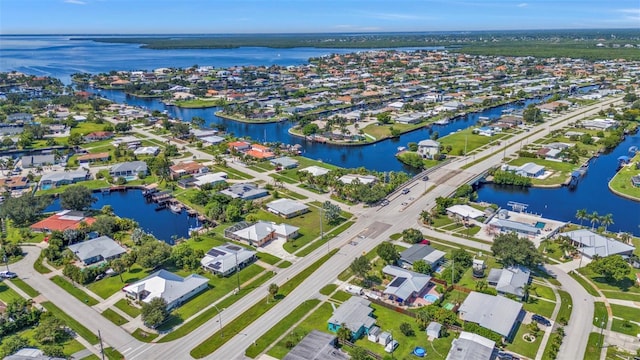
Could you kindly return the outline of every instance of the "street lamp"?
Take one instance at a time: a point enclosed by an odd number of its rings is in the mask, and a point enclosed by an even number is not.
[[[219,321],[220,330],[221,334],[221,337],[224,337],[224,335],[222,331],[222,326],[221,311],[222,311],[226,309],[224,308],[221,310],[214,304],[214,308],[218,311]]]

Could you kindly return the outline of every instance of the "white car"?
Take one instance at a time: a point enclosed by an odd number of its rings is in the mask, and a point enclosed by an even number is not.
[[[13,272],[7,271],[0,271],[0,278],[8,278],[8,279],[12,278],[16,278],[17,276],[17,274]]]
[[[392,353],[399,345],[399,343],[395,340],[390,341],[385,347],[385,352],[390,353]]]

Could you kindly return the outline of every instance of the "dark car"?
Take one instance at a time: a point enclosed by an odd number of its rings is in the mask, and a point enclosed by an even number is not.
[[[430,178],[426,175],[425,174],[422,178],[423,181],[428,181],[429,179]]]
[[[497,355],[497,358],[501,360],[513,360],[513,355],[510,354],[505,352],[500,351]]]
[[[551,322],[549,320],[542,316],[537,314],[533,314],[535,315],[532,315],[532,320],[537,322],[545,326],[551,326]]]

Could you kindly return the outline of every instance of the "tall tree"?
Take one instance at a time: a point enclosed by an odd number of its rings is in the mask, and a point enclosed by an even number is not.
[[[275,300],[276,295],[277,295],[279,290],[279,286],[275,283],[271,283],[268,288],[269,293],[272,300]]]
[[[368,259],[364,256],[359,256],[361,257],[358,257],[351,263],[350,268],[355,275],[364,280],[365,280],[367,273],[371,268],[371,266]]]
[[[98,199],[92,196],[92,192],[87,187],[80,185],[77,185],[66,188],[60,195],[60,204],[64,209],[75,210],[79,211],[87,209]]]
[[[627,262],[619,255],[610,256],[594,259],[588,266],[595,272],[605,277],[606,281],[620,281],[626,278],[631,272],[631,268]]]
[[[433,271],[432,266],[424,260],[420,259],[420,260],[415,261],[412,266],[414,271],[420,273],[430,275]]]
[[[167,302],[163,298],[159,297],[155,297],[148,303],[143,303],[141,311],[141,316],[143,323],[151,328],[155,328],[164,322],[168,315]]]
[[[339,206],[330,202],[331,201],[325,201],[322,206],[322,207],[324,211],[324,216],[328,223],[331,224],[335,224],[339,221],[341,214],[341,210]]]
[[[583,220],[587,219],[588,218],[588,214],[586,209],[578,209],[576,212],[576,216],[575,214],[576,219],[580,220],[580,226],[582,226]]]
[[[385,241],[378,246],[376,252],[378,256],[382,259],[388,264],[393,264],[400,259],[400,255],[393,244]]]
[[[508,233],[495,236],[491,249],[494,255],[499,258],[501,262],[504,266],[519,265],[523,265],[530,268],[534,268],[543,261],[542,256],[537,250],[533,242],[526,238],[521,238],[515,233]]]
[[[614,224],[613,217],[614,216],[610,213],[606,214],[599,218],[600,223],[604,226],[605,230],[606,233],[608,226]]]
[[[588,215],[588,218],[592,225],[592,231],[595,227],[595,224],[599,222],[600,221],[600,217],[597,211],[593,211],[592,213]]]

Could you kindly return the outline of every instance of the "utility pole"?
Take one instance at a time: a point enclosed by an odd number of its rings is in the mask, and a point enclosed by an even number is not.
[[[101,359],[104,360],[105,360],[105,356],[104,351],[102,339],[100,330],[98,330],[98,332],[100,343],[100,347]]]
[[[240,270],[238,265],[238,261],[237,252],[235,254],[235,261],[237,277],[237,290],[239,294],[240,288],[240,279],[239,274]]]
[[[321,241],[322,242],[324,238],[323,229],[323,210],[322,205],[319,209],[320,223]],[[328,240],[327,242],[327,248],[328,254],[330,251],[330,245]]]

